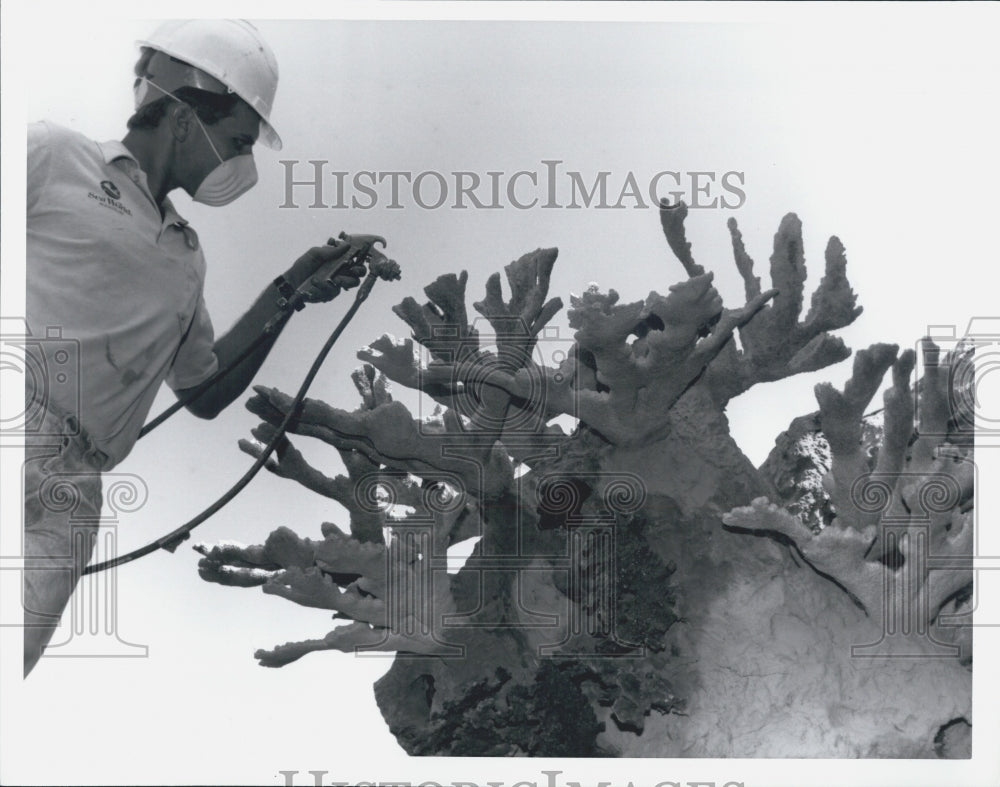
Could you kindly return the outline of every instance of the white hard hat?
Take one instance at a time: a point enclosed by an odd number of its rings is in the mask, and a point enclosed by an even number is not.
[[[137,42],[139,46],[152,48],[195,67],[213,77],[249,104],[261,117],[260,140],[270,148],[281,150],[281,140],[269,122],[278,82],[278,67],[274,54],[253,25],[243,20],[198,19],[194,20],[171,20],[158,27],[148,38]],[[194,80],[185,83],[197,87],[203,87]],[[164,89],[173,89],[161,84]]]

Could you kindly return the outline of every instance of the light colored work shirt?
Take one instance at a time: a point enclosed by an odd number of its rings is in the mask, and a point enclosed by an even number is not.
[[[194,387],[217,371],[213,328],[203,300],[205,261],[195,233],[166,200],[161,215],[137,161],[120,141],[97,143],[78,133],[46,122],[29,125],[27,160],[27,235],[26,258],[27,319],[34,349],[42,349],[47,397],[63,410],[76,414],[83,429],[108,458],[102,470],[108,470],[129,454],[164,379],[174,390]]]

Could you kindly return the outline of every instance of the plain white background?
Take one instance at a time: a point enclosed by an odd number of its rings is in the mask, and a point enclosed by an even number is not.
[[[273,122],[285,140],[282,153],[258,148],[259,185],[230,207],[211,209],[174,194],[178,209],[198,229],[209,262],[206,296],[218,333],[228,328],[267,282],[309,247],[342,230],[384,234],[404,271],[403,282],[378,286],[315,382],[312,395],[344,408],[358,404],[349,376],[357,349],[383,333],[409,335],[389,307],[445,272],[470,271],[468,302],[481,298],[486,277],[522,253],[547,245],[561,250],[549,293],[565,300],[594,282],[635,301],[684,277],[665,245],[654,210],[467,210],[385,206],[365,210],[309,209],[306,190],[296,191],[301,208],[284,210],[283,160],[322,160],[341,171],[543,171],[542,160],[555,159],[589,178],[608,170],[613,202],[629,171],[643,184],[659,170],[744,172],[746,201],[738,210],[693,210],[687,224],[696,259],[712,271],[728,307],[742,303],[742,285],[732,263],[725,220],[735,215],[765,286],[771,239],[783,213],[795,210],[803,221],[810,291],[819,280],[826,239],[836,233],[848,248],[848,275],[866,312],[840,335],[856,349],[881,340],[912,347],[930,325],[955,325],[960,336],[970,318],[995,313],[995,217],[998,206],[996,10],[990,6],[777,6],[475,4],[345,4],[331,12],[328,4],[89,4],[84,8],[3,4],[3,316],[23,312],[23,124],[45,117],[100,139],[121,138],[130,110],[134,41],[152,29],[161,14],[265,17],[256,23],[277,54],[281,79]],[[389,780],[544,781],[541,762],[409,759],[388,732],[370,689],[389,661],[317,653],[281,670],[264,670],[251,658],[255,648],[324,635],[328,617],[258,592],[211,586],[197,578],[196,556],[185,543],[174,556],[161,552],[118,570],[118,636],[147,649],[145,658],[46,658],[22,685],[18,631],[3,628],[0,780],[9,783],[283,783],[280,770],[329,771],[323,783]],[[777,783],[985,784],[998,729],[988,655],[997,645],[996,628],[976,632],[975,763],[754,763],[717,761],[561,762],[562,779],[648,784],[680,779]],[[235,447],[257,421],[238,403],[212,423],[181,414],[141,443],[114,472],[142,479],[149,496],[142,508],[118,517],[119,551],[135,549],[193,516],[239,477],[251,461]],[[347,522],[339,507],[288,482],[262,474],[244,494],[198,531],[193,541],[231,539],[257,544],[279,524],[317,538],[321,521]],[[757,463],[792,417],[813,410],[812,386],[820,380],[845,381],[850,361],[817,374],[758,387],[730,405],[734,436]],[[296,316],[257,379],[292,392],[348,301],[339,300]],[[19,518],[17,451],[3,449],[4,528]],[[339,470],[335,451],[303,439],[295,443],[331,476]],[[17,616],[15,571],[2,571],[4,624]],[[996,584],[981,571],[981,620],[1000,625],[1000,613],[983,607]],[[989,520],[980,514],[980,554],[1000,554]],[[89,647],[125,656],[138,650],[90,636]],[[993,511],[991,485],[979,483],[980,511]],[[988,480],[991,451],[979,452],[980,478]],[[980,396],[995,400],[996,382],[984,376]],[[554,321],[568,338],[565,311]],[[164,390],[153,412],[172,401]],[[417,397],[396,391],[416,410]]]

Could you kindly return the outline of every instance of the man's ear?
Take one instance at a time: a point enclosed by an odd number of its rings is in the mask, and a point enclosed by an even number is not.
[[[166,121],[173,137],[179,142],[183,142],[191,132],[194,123],[193,110],[188,105],[173,101],[166,114]]]

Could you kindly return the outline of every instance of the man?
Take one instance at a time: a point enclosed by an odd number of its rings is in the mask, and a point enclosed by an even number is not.
[[[46,123],[31,125],[28,136],[27,251],[27,317],[42,379],[27,378],[27,415],[31,421],[25,467],[24,663],[26,676],[38,661],[90,556],[101,509],[101,472],[111,469],[130,452],[163,380],[182,398],[237,358],[259,335],[278,310],[279,284],[305,288],[309,302],[329,301],[343,288],[358,286],[363,266],[325,282],[317,271],[342,255],[349,244],[311,248],[262,293],[230,331],[216,341],[202,295],[206,265],[195,232],[176,212],[167,195],[180,187],[196,200],[216,207],[229,204],[257,182],[252,147],[259,140],[278,150],[281,142],[269,121],[279,76],[274,56],[252,24],[231,20],[169,21],[144,41],[136,68],[135,111],[122,142],[96,143],[75,132]],[[213,418],[245,390],[276,340],[281,326],[217,384],[186,406],[197,417]]]

